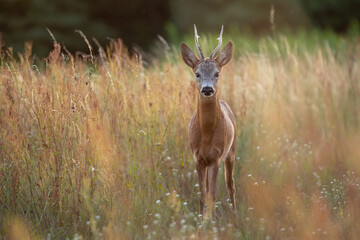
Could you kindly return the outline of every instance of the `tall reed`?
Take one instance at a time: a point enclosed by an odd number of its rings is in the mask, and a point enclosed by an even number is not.
[[[341,50],[324,45],[318,45],[311,51],[289,42],[287,37],[280,37],[259,40],[259,51],[255,52],[250,49],[238,48],[234,59],[223,71],[220,96],[230,104],[237,118],[238,132],[235,178],[239,211],[233,214],[229,205],[222,170],[219,179],[215,219],[201,222],[197,212],[199,192],[193,158],[188,147],[187,127],[196,105],[196,89],[192,74],[180,60],[177,49],[167,52],[166,59],[146,67],[141,57],[135,54],[130,56],[120,40],[115,40],[95,59],[92,53],[74,56],[56,42],[42,70],[33,60],[30,43],[17,60],[9,49],[0,51],[0,187],[0,234],[15,239],[19,236],[35,238],[133,239],[204,238],[235,239],[354,239],[359,235],[360,167],[359,160],[360,128],[359,63],[360,51],[358,42],[349,40],[346,48]],[[204,49],[210,49],[212,41],[204,38]],[[234,46],[247,46],[240,37]],[[20,229],[20,235],[14,234],[15,229]]]

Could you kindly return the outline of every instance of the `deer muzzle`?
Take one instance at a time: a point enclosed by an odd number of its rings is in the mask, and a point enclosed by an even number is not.
[[[203,96],[208,97],[212,96],[215,92],[215,89],[211,86],[204,86],[206,87],[202,87],[200,92]]]

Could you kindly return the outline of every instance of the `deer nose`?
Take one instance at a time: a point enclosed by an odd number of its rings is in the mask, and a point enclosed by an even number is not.
[[[214,94],[215,92],[214,88],[213,87],[205,86],[207,87],[203,87],[201,90],[201,94],[203,94],[205,96],[210,96]]]

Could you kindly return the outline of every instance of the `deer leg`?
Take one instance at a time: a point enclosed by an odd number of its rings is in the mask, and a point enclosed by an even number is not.
[[[216,198],[216,190],[217,178],[219,167],[219,163],[217,160],[213,165],[208,168],[208,174],[209,188],[208,197],[210,198],[212,207],[214,207],[214,205]]]
[[[208,168],[206,168],[205,172],[205,176],[206,182],[205,180],[206,183],[205,190],[206,196],[209,192],[209,181],[208,172]]]
[[[199,202],[200,208],[200,215],[201,213],[203,217],[204,216],[204,212],[205,196],[205,185],[206,171],[206,167],[205,167],[197,162],[196,165],[196,170],[197,170],[199,186],[201,194]]]
[[[225,180],[227,188],[231,202],[233,206],[233,208],[236,212],[235,197],[235,191],[236,191],[234,182],[233,173],[235,161],[235,157],[233,154],[229,154],[225,160]]]

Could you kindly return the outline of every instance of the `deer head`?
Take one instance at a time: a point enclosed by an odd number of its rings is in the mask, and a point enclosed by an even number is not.
[[[222,67],[228,63],[231,59],[233,50],[233,46],[232,41],[229,41],[225,47],[221,50],[217,57],[214,57],[220,48],[222,43],[223,25],[218,40],[218,44],[211,54],[209,58],[204,58],[202,51],[198,42],[199,37],[197,33],[196,25],[194,25],[195,35],[195,41],[197,49],[199,54],[199,59],[195,54],[185,43],[181,43],[181,52],[184,63],[191,67],[195,75],[197,83],[197,87],[200,94],[206,97],[211,97],[216,93],[217,89],[217,84],[220,74]]]

